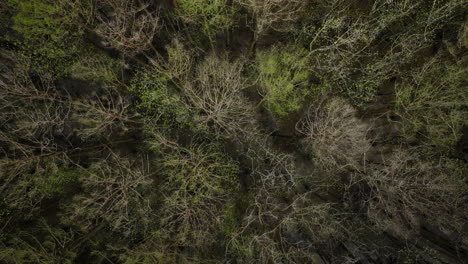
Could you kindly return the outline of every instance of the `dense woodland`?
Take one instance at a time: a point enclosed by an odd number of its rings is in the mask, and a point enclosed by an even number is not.
[[[0,263],[12,264],[121,263],[266,263],[363,263],[468,263],[468,3],[462,0],[0,0]]]

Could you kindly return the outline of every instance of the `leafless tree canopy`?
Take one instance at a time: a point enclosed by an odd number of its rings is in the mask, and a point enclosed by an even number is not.
[[[356,116],[357,112],[353,107],[341,99],[335,98],[329,101],[324,103],[316,109],[311,108],[303,120],[297,126],[299,130],[307,137],[304,140],[306,147],[313,155],[315,160],[325,169],[340,169],[347,166],[354,168],[360,168],[363,161],[364,161],[366,152],[370,149],[370,141],[367,137],[367,133],[370,129],[369,125],[363,122]]]
[[[195,109],[201,111],[200,122],[207,124],[214,124],[216,129],[221,129],[231,134],[241,133],[244,129],[248,129],[248,125],[252,123],[253,109],[246,100],[242,92],[245,87],[245,81],[242,77],[241,73],[243,69],[243,65],[241,61],[229,62],[227,56],[220,56],[211,54],[199,65],[195,73],[194,80],[185,84],[183,88],[187,95],[188,100]]]
[[[111,10],[108,14],[98,18],[101,22],[97,29],[98,34],[113,48],[117,49],[130,56],[135,55],[148,50],[152,48],[152,42],[161,26],[159,19],[155,11],[149,11],[148,9],[149,3],[143,3],[131,1],[119,0],[115,1],[106,1]]]
[[[255,31],[260,35],[264,34],[267,30],[272,29],[276,31],[284,31],[290,29],[290,22],[294,22],[300,18],[305,10],[303,9],[308,5],[308,0],[238,0],[240,3],[249,7],[255,16]]]

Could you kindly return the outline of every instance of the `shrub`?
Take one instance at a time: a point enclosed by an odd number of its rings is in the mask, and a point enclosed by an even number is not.
[[[272,114],[279,118],[283,117],[292,112],[298,111],[302,107],[305,97],[310,94],[309,87],[309,78],[307,52],[305,49],[293,46],[275,46],[270,49],[262,51],[257,54],[258,72],[259,70],[261,90],[264,96],[266,107],[270,110]]]
[[[18,220],[29,220],[35,216],[43,209],[39,206],[43,201],[63,199],[68,195],[73,193],[79,189],[79,184],[80,170],[71,166],[70,164],[66,162],[66,157],[59,155],[49,155],[49,157],[32,157],[12,159],[0,159],[0,189],[3,195],[0,197],[7,206],[9,212],[15,212],[21,216]]]
[[[191,73],[193,67],[195,62],[196,54],[191,50],[186,47],[181,40],[180,37],[175,37],[172,41],[170,45],[166,46],[166,48],[168,55],[167,63],[165,69],[170,78],[182,84],[190,81]]]
[[[81,172],[79,169],[75,169],[67,168],[63,166],[59,167],[55,163],[47,162],[44,171],[40,171],[41,176],[36,175],[40,173],[36,172],[34,180],[39,192],[45,195],[47,198],[62,197],[72,192],[74,188],[76,189],[79,183],[79,179]]]
[[[78,55],[77,56],[76,62],[71,65],[69,71],[70,77],[83,80],[95,82],[104,82],[110,84],[118,82],[123,66],[123,61],[116,59],[110,57],[102,51],[91,47],[87,47],[86,50]]]

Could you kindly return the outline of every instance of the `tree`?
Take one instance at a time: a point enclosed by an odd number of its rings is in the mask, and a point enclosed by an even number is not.
[[[153,213],[148,197],[145,196],[145,190],[148,190],[152,181],[149,177],[149,173],[143,168],[137,166],[129,160],[112,153],[108,159],[93,163],[89,168],[81,168],[84,172],[84,176],[79,178],[82,185],[83,192],[74,197],[74,201],[68,209],[66,216],[68,224],[74,225],[75,224],[84,231],[89,230],[95,221],[104,221],[109,225],[111,229],[126,235],[134,235],[140,233],[144,233],[147,229]]]
[[[465,87],[464,79],[467,73],[466,66],[467,61],[462,59],[455,63],[445,62],[440,58],[436,57],[430,60],[419,69],[415,69],[408,79],[397,84],[395,88],[395,110],[402,119],[403,130],[402,133],[407,140],[414,140],[418,138],[428,147],[435,147],[441,152],[450,152],[453,147],[461,139],[463,126],[468,125],[466,118],[464,118],[467,114],[468,91]]]
[[[301,108],[304,101],[310,93],[309,82],[308,60],[306,50],[300,47],[290,45],[288,46],[278,45],[266,50],[262,51],[257,54],[257,58],[260,86],[260,92],[264,97],[267,109],[277,118],[282,118],[293,112],[297,111]]]
[[[24,1],[12,0],[8,0],[8,5],[14,10],[15,14],[12,18],[13,23],[12,28],[17,35],[7,35],[7,39],[18,45],[21,54],[32,62],[35,68],[41,71],[51,71],[59,75],[67,73],[68,67],[79,49],[80,39],[83,30],[78,26],[76,14],[64,12],[66,1],[30,0]]]
[[[211,45],[215,42],[216,35],[233,27],[235,19],[235,15],[237,10],[229,1],[225,0],[178,0],[176,8],[177,13],[184,22],[194,26],[195,28],[199,28],[204,35],[208,37]]]
[[[369,218],[378,225],[381,230],[398,231],[399,235],[405,237],[417,230],[424,220],[442,229],[451,230],[463,233],[462,229],[467,217],[465,213],[467,209],[463,197],[467,190],[467,186],[464,178],[467,168],[462,162],[442,157],[439,161],[425,161],[418,154],[409,152],[402,149],[396,149],[384,162],[383,166],[379,164],[368,166],[365,172],[354,174],[352,183],[359,185],[359,181],[364,181],[370,188],[369,196],[362,200],[367,205]]]
[[[292,23],[300,19],[306,9],[309,0],[236,0],[242,5],[246,6],[253,16],[255,21],[254,24],[254,42],[258,41],[258,38],[265,34],[271,29],[281,32],[292,30]]]
[[[190,108],[191,107],[200,112],[199,118],[199,122],[205,125],[212,125],[219,136],[223,131],[232,135],[241,134],[252,126],[254,109],[248,102],[242,92],[245,87],[245,81],[242,76],[243,65],[242,61],[229,62],[228,57],[211,54],[201,63],[197,67],[194,74],[193,80],[184,83],[182,87]]]
[[[98,16],[97,18],[101,23],[96,27],[96,32],[107,41],[109,46],[122,52],[124,55],[131,56],[147,51],[153,47],[153,39],[161,27],[159,17],[152,11],[148,8],[150,4],[146,2],[118,0],[116,1],[104,1],[112,10],[108,17]]]
[[[370,126],[359,119],[356,115],[356,110],[344,100],[339,98],[333,98],[328,101],[323,102],[320,107],[315,109],[311,107],[305,117],[297,125],[297,129],[306,136],[303,140],[308,151],[313,155],[313,158],[323,169],[340,171],[342,169],[348,167],[357,169],[362,167],[362,163],[365,159],[365,155],[371,146],[371,141],[367,136]]]
[[[232,200],[232,196],[239,187],[237,179],[238,168],[236,164],[225,155],[219,151],[215,145],[192,145],[187,148],[181,148],[175,152],[166,155],[163,165],[165,177],[161,181],[160,194],[163,198],[160,219],[163,230],[168,233],[163,233],[164,237],[176,245],[199,250],[212,246],[216,243],[216,236],[223,222],[221,211],[225,205]]]

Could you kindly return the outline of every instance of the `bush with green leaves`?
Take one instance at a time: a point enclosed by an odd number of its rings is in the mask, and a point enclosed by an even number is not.
[[[261,51],[257,55],[257,60],[261,91],[264,96],[265,104],[268,110],[276,117],[281,118],[293,112],[297,111],[301,108],[306,97],[316,92],[309,89],[309,77],[307,51],[300,47],[290,45],[286,46],[282,45],[278,45],[266,50]]]
[[[19,47],[22,54],[28,58],[31,58],[37,69],[41,69],[52,70],[58,73],[62,73],[67,70],[67,67],[73,59],[73,55],[77,53],[79,40],[81,33],[76,23],[76,18],[72,12],[65,12],[64,4],[67,2],[59,1],[37,0],[8,0],[8,4],[13,8],[15,14],[12,18],[13,23],[12,28],[17,34],[17,36],[12,35],[10,38]]]
[[[34,216],[41,211],[39,204],[45,200],[56,199],[60,199],[73,192],[79,187],[79,181],[80,171],[69,164],[60,156],[45,157],[47,158],[34,157],[30,157],[23,159],[4,159],[0,160],[0,190],[3,194],[3,199],[11,210],[21,214],[22,218],[27,219]]]
[[[39,192],[43,194],[48,198],[52,198],[63,197],[77,189],[77,187],[79,184],[79,178],[82,172],[76,168],[69,168],[62,166],[58,167],[56,163],[50,162],[45,164],[45,168],[40,171],[43,177],[34,177],[34,182],[37,187]]]
[[[167,63],[165,66],[165,72],[170,78],[176,82],[181,84],[189,82],[191,78],[191,74],[197,55],[195,51],[188,48],[183,42],[180,37],[181,36],[176,36],[166,48],[167,54]]]
[[[131,80],[130,90],[136,93],[138,98],[137,109],[147,117],[151,117],[166,126],[171,126],[182,127],[190,124],[191,120],[190,112],[186,107],[176,92],[171,86],[167,77],[158,71],[145,70],[141,69],[136,73],[135,77]]]

